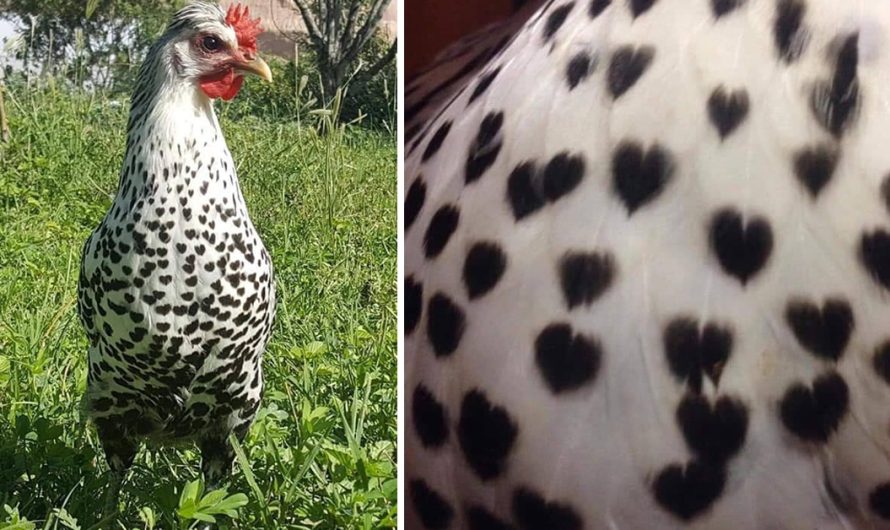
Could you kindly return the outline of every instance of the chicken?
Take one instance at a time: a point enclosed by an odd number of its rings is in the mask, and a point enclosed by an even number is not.
[[[247,73],[271,81],[270,67],[257,56],[256,38],[261,31],[246,9],[235,5],[226,12],[216,5],[195,2],[179,11],[150,51],[141,68],[129,115],[126,149],[117,192],[107,214],[83,246],[77,309],[89,339],[88,383],[85,401],[113,474],[106,510],[115,502],[121,482],[142,441],[161,443],[196,442],[201,451],[203,471],[208,487],[216,487],[229,474],[234,454],[228,436],[244,437],[259,407],[263,386],[262,359],[276,312],[272,262],[249,216],[232,160],[214,111],[213,100],[235,98]]]

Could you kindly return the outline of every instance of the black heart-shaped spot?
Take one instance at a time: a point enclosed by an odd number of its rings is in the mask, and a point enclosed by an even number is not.
[[[427,308],[427,334],[436,356],[439,357],[451,355],[457,349],[465,329],[466,321],[465,312],[443,293],[438,292],[429,300]]]
[[[413,275],[410,275],[405,278],[405,282],[404,323],[406,336],[412,334],[421,317],[422,311],[423,288],[422,283],[414,279]]]
[[[422,156],[422,161],[425,162],[437,153],[441,147],[449,133],[452,125],[452,121],[446,121],[440,125],[433,136],[430,140]]]
[[[556,33],[563,24],[574,6],[574,2],[568,2],[552,10],[547,19],[543,34],[544,42],[548,42]]]
[[[426,185],[421,176],[418,176],[409,188],[405,198],[404,209],[404,214],[405,232],[409,230],[418,216],[424,204],[426,196]]]
[[[715,253],[721,266],[726,273],[735,277],[744,285],[762,269],[770,255],[773,244],[772,232],[768,222],[764,217],[754,216],[745,224],[740,213],[731,208],[725,208],[715,213],[710,226],[710,241],[711,247]]]
[[[583,523],[577,511],[567,504],[555,501],[546,501],[540,494],[524,487],[519,487],[514,492],[512,502],[512,510],[514,518],[522,530],[579,530],[583,529]]]
[[[612,158],[613,189],[626,207],[630,216],[638,209],[655,198],[661,193],[673,174],[674,166],[671,154],[657,144],[652,145],[646,152],[639,143],[632,141],[624,141],[617,148]]]
[[[888,174],[884,179],[881,184],[880,189],[880,194],[884,205],[888,212],[890,212],[890,174]]]
[[[437,210],[431,219],[424,237],[424,250],[426,257],[431,259],[437,257],[444,249],[458,226],[460,215],[459,209],[454,205],[444,205]]]
[[[837,54],[831,79],[814,85],[811,95],[810,102],[811,112],[822,127],[836,138],[840,138],[844,131],[850,127],[858,115],[860,104],[860,93],[857,75],[859,43],[859,34],[855,32],[847,35],[837,48]]]
[[[468,253],[464,263],[463,272],[463,279],[470,299],[473,300],[482,296],[495,287],[506,269],[507,263],[506,255],[497,243],[485,241],[474,244]]]
[[[607,81],[608,87],[614,99],[619,98],[636,83],[650,65],[655,55],[655,49],[651,46],[641,46],[637,48],[628,45],[617,48],[611,58],[607,75]]]
[[[475,140],[471,146],[465,165],[465,183],[469,184],[477,180],[493,165],[497,158],[503,142],[502,135],[499,134],[504,120],[504,112],[489,112],[482,121]]]
[[[508,177],[507,195],[515,220],[519,221],[535,212],[544,206],[545,200],[537,189],[535,181],[537,170],[534,162],[529,161],[518,164]]]
[[[634,18],[639,16],[651,8],[654,4],[656,0],[630,0],[630,5]]]
[[[542,188],[542,195],[550,202],[555,202],[576,188],[584,176],[585,164],[583,155],[579,154],[573,155],[567,152],[562,152],[552,157],[544,169]]]
[[[468,106],[485,93],[499,73],[501,68],[497,67],[481,76],[468,101]]]
[[[882,227],[869,232],[863,233],[860,244],[859,256],[862,263],[873,279],[886,289],[890,289],[890,235]]]
[[[688,521],[708,510],[721,495],[725,486],[726,474],[723,466],[696,461],[691,461],[685,467],[680,464],[672,464],[661,470],[656,477],[653,488],[656,501],[665,509],[682,520]]]
[[[503,521],[486,509],[480,506],[472,506],[466,510],[465,517],[468,526],[468,530],[512,530],[513,527],[506,522]]]
[[[741,401],[727,396],[720,397],[713,407],[704,396],[687,394],[681,402],[677,410],[676,417],[688,446],[700,459],[717,464],[725,462],[737,453],[745,441],[748,423],[748,410]]]
[[[869,496],[869,506],[873,512],[883,519],[890,520],[890,482],[885,482],[875,487],[871,492]]]
[[[591,0],[589,5],[588,14],[591,19],[593,19],[597,17],[611,4],[611,0]]]
[[[449,527],[454,517],[454,510],[449,503],[438,492],[434,490],[422,479],[412,479],[409,485],[411,500],[424,526],[430,530],[443,530]]]
[[[438,402],[429,389],[420,382],[415,389],[412,401],[413,423],[417,434],[423,446],[431,448],[439,447],[446,442],[448,437],[447,416],[444,406]]]
[[[589,305],[601,295],[611,284],[615,271],[615,265],[613,256],[606,252],[567,252],[561,259],[559,263],[559,273],[561,285],[567,306],[571,309],[581,304]]]
[[[801,56],[807,44],[807,31],[803,24],[803,20],[806,10],[806,3],[801,0],[780,0],[777,4],[776,15],[774,19],[773,36],[779,55],[786,63],[790,63]]]
[[[720,18],[740,6],[745,0],[712,0],[711,2],[713,11],[715,18]]]
[[[515,442],[518,432],[518,427],[505,408],[492,404],[481,390],[475,389],[466,393],[462,401],[461,412],[457,430],[459,443],[466,460],[481,480],[485,481],[498,477],[504,472],[507,458]]]
[[[890,339],[877,346],[873,356],[873,367],[876,372],[886,383],[890,384]]]
[[[710,120],[717,129],[721,139],[725,139],[744,121],[749,111],[750,101],[747,93],[743,88],[730,91],[719,85],[712,93],[708,100],[708,112]]]
[[[594,69],[596,65],[595,60],[586,52],[582,51],[575,54],[567,65],[566,76],[570,91],[577,87]]]
[[[555,202],[574,190],[584,177],[585,163],[583,155],[561,152],[549,160],[543,171],[539,171],[533,161],[524,162],[516,166],[508,178],[507,191],[507,198],[517,222],[543,207],[546,202]]]
[[[838,161],[838,151],[828,144],[801,149],[795,156],[794,163],[794,170],[797,177],[810,193],[812,197],[816,198],[822,189],[831,179]]]
[[[826,360],[837,361],[844,352],[854,327],[854,317],[850,305],[846,300],[839,298],[827,298],[820,309],[815,303],[800,299],[790,300],[786,308],[785,317],[800,345],[818,357]]]
[[[691,389],[697,393],[701,392],[702,372],[717,386],[723,369],[731,353],[733,341],[731,329],[710,322],[700,328],[698,321],[688,317],[679,317],[674,319],[667,325],[663,334],[663,341],[669,366],[676,378],[681,381],[687,381]]]
[[[816,378],[811,388],[801,383],[794,383],[785,393],[780,404],[781,419],[788,430],[805,441],[816,442],[825,442],[837,429],[848,409],[849,393],[847,385],[841,376],[834,371]]]
[[[549,388],[556,394],[577,389],[593,381],[598,371],[602,354],[599,342],[594,338],[574,333],[571,326],[565,323],[556,323],[548,326],[538,334],[535,344],[535,357],[537,365]]]

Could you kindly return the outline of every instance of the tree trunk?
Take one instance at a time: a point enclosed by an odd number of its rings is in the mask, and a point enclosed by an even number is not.
[[[322,82],[322,87],[324,92],[323,96],[324,100],[322,104],[327,105],[332,101],[336,94],[337,89],[342,87],[342,85],[345,80],[342,74],[341,69],[338,65],[326,64],[324,65],[319,65],[320,74]]]
[[[394,58],[395,47],[382,56],[369,70],[366,66],[357,72],[352,71],[357,62],[361,51],[373,36],[387,6],[391,0],[373,0],[366,4],[364,0],[350,0],[348,9],[339,1],[330,1],[292,0],[300,14],[307,32],[311,46],[316,51],[323,92],[323,104],[327,105],[335,97],[337,88],[342,88],[351,74],[356,74],[360,85],[363,77],[372,77]]]
[[[8,122],[4,100],[4,87],[3,83],[0,83],[0,142],[6,143],[10,141],[11,133]]]

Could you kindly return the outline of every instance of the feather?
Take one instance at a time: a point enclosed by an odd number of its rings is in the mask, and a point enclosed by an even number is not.
[[[422,290],[422,303],[414,305],[419,323],[405,336],[407,394],[422,383],[445,412],[450,437],[445,445],[431,449],[417,442],[412,408],[407,411],[406,479],[420,478],[455,510],[452,528],[468,527],[463,507],[477,506],[518,528],[538,528],[529,513],[556,518],[570,510],[587,528],[890,528],[877,487],[890,481],[889,388],[873,367],[874,349],[886,339],[890,308],[884,284],[883,238],[890,226],[880,187],[890,168],[888,95],[890,3],[807,0],[593,2],[541,2],[456,46],[408,87],[406,126],[418,131],[406,151],[406,189],[421,178],[426,192],[405,235],[405,272]],[[717,378],[702,376],[696,386],[675,374],[666,355],[665,329],[679,317],[692,321],[690,359],[699,360],[695,331],[717,322],[731,332],[731,347]],[[516,427],[515,443],[490,455],[504,470],[494,478],[480,476],[469,462],[480,457],[459,436],[464,400],[473,392],[482,393],[493,410],[503,410]],[[840,299],[851,308],[849,337],[836,361],[813,353],[806,345],[829,335],[801,342],[786,313],[795,296],[813,302],[818,328],[824,301]],[[590,301],[569,297],[559,263],[569,253],[608,253],[615,266],[606,286],[590,283]],[[464,273],[468,253],[480,242],[498,248],[506,263],[496,282],[481,296],[468,291]],[[441,324],[427,306],[433,295],[446,296],[463,318],[453,353],[436,356],[428,336],[429,326]],[[498,115],[497,154],[470,183],[464,176],[484,121]],[[423,254],[424,239],[437,210],[446,205],[459,213],[459,221],[434,257]],[[535,345],[552,324],[571,331],[543,353]],[[421,528],[422,510],[408,502],[408,528]],[[733,440],[742,443],[727,454],[700,448]],[[562,369],[575,387],[553,386],[553,371]],[[590,359],[592,342],[598,344],[598,370],[583,371]],[[826,433],[824,441],[808,438],[799,421]],[[697,415],[680,417],[692,398]],[[744,414],[708,412],[742,407]],[[496,436],[492,423],[477,436]],[[580,160],[579,174],[565,160]]]

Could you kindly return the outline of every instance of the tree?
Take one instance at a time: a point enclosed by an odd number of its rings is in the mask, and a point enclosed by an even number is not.
[[[360,85],[366,83],[373,78],[395,58],[397,44],[394,40],[385,52],[368,64],[360,64],[359,58],[362,51],[374,36],[385,9],[392,0],[293,0],[306,26],[310,44],[317,57],[318,67],[325,99],[330,100],[338,89],[351,79],[351,83]]]
[[[66,75],[79,85],[87,82],[97,87],[127,90],[150,44],[157,36],[175,10],[183,4],[185,0],[0,0],[0,11],[11,14],[26,42],[18,54],[29,73],[36,71],[50,75]]]
[[[11,131],[8,122],[4,100],[4,85],[1,79],[0,81],[0,143],[5,143],[9,142],[11,135]]]

